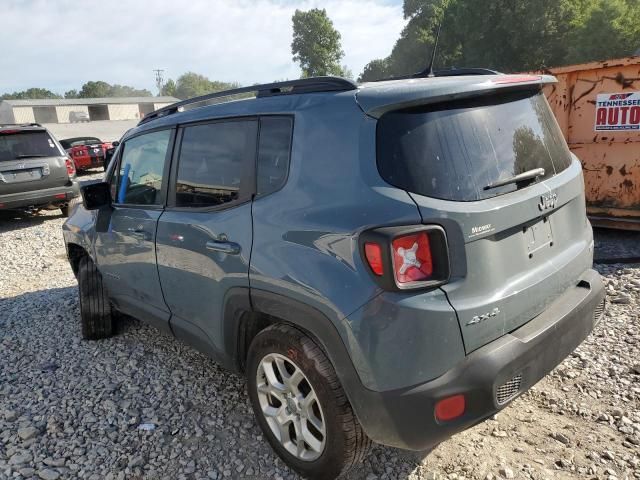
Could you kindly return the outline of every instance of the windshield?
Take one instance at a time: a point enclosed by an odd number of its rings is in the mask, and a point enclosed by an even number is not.
[[[377,129],[377,160],[380,173],[387,182],[411,192],[436,198],[461,201],[474,201],[514,191],[519,186],[513,183],[487,190],[486,186],[538,168],[543,168],[545,172],[541,179],[548,178],[567,168],[571,162],[570,153],[559,128],[542,93],[527,91],[463,100],[422,108],[390,112],[380,119]]]
[[[0,132],[0,161],[8,161],[23,158],[60,156],[61,154],[57,146],[46,131],[41,130],[27,131],[21,131],[8,133],[4,132]]]

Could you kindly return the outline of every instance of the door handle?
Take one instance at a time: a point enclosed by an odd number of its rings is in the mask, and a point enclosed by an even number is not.
[[[144,229],[137,227],[139,228],[128,228],[128,231],[132,237],[133,237],[140,240],[146,240],[147,238],[147,233]]]
[[[206,246],[207,250],[220,252],[232,255],[237,255],[240,253],[241,249],[240,245],[236,243],[227,241],[215,241],[211,240],[206,242]]]

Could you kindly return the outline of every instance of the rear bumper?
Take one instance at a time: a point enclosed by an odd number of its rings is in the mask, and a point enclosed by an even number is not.
[[[50,205],[59,206],[65,205],[72,199],[80,195],[79,185],[76,180],[72,180],[70,185],[46,189],[18,193],[6,195],[0,195],[0,210],[18,209],[32,207],[41,207]]]
[[[98,156],[94,157],[87,156],[83,157],[73,157],[73,161],[76,169],[79,170],[103,166],[105,162],[104,156]]]
[[[368,435],[376,442],[410,450],[425,450],[478,423],[500,410],[536,383],[555,367],[583,341],[602,317],[604,309],[604,287],[598,272],[587,270],[577,285],[566,292],[538,317],[516,330],[471,353],[459,364],[437,379],[411,388],[384,392],[375,392],[362,387],[359,392],[350,389],[350,397],[359,419]],[[466,408],[463,417],[441,424],[434,417],[435,403],[443,398],[458,394],[465,394]],[[519,386],[501,402],[498,401],[498,388],[515,378],[519,379]],[[407,368],[411,367],[409,358]]]

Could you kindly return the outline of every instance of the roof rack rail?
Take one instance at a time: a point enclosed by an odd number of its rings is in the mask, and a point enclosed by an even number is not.
[[[213,99],[237,95],[247,93],[256,92],[256,98],[280,95],[354,90],[358,88],[357,84],[349,80],[340,77],[326,76],[315,77],[264,84],[255,85],[217,92],[177,102],[145,115],[137,125],[140,125],[154,119],[170,115],[179,111],[187,105],[201,103]]]
[[[461,75],[495,75],[500,74],[500,72],[484,68],[457,68],[453,67],[449,69],[437,70],[433,72],[433,77],[463,76]],[[411,79],[420,78],[429,78],[428,70],[417,73],[408,75],[393,77],[389,77],[373,81],[376,82],[395,80]]]
[[[38,123],[32,122],[28,123],[16,123],[0,124],[0,128],[11,127],[27,127],[31,126],[36,127],[41,127],[42,125]]]

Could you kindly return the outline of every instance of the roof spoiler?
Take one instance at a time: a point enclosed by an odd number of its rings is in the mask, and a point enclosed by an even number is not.
[[[339,77],[327,76],[321,77],[314,77],[264,84],[260,84],[217,92],[181,101],[162,108],[146,115],[139,121],[138,126],[154,119],[173,114],[182,110],[185,106],[194,104],[203,103],[213,99],[233,96],[248,93],[255,93],[257,98],[294,94],[328,92],[356,90],[359,87],[352,81]]]
[[[527,89],[541,89],[544,85],[558,82],[555,77],[548,75],[533,75],[477,74],[481,77],[467,76],[451,82],[439,82],[421,81],[420,77],[404,82],[394,82],[381,87],[374,81],[361,86],[356,97],[357,102],[367,115],[378,118],[388,111],[423,106],[459,99],[492,94],[501,91]]]
[[[435,70],[431,76],[428,71],[425,71],[408,75],[389,77],[382,79],[372,81],[377,82],[396,80],[416,79],[421,78],[443,77],[469,75],[498,75],[500,72],[484,68],[457,68],[453,67],[449,69]]]

